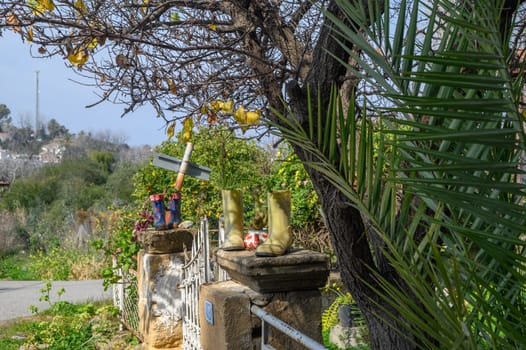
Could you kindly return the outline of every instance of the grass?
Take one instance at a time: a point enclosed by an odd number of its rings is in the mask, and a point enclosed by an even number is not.
[[[127,350],[136,348],[139,343],[132,333],[125,331],[119,331],[119,320],[117,310],[110,304],[106,302],[78,304],[74,304],[66,302],[58,302],[53,304],[52,308],[43,312],[30,317],[0,323],[0,350],[17,350],[23,346],[28,349],[45,347],[50,350],[89,349],[104,349]]]
[[[29,255],[21,253],[14,255],[0,255],[0,279],[17,280],[76,280],[97,279],[102,278],[101,271],[108,263],[98,251],[82,252],[72,249],[68,249],[57,247],[52,249],[45,254],[40,251]]]
[[[134,349],[139,342],[131,332],[125,331],[119,331],[120,325],[118,310],[111,304],[107,302],[76,304],[60,301],[51,304],[48,310],[38,313],[36,308],[32,308],[33,316],[0,323],[0,349],[4,350],[33,349],[63,350],[78,349],[86,350],[105,349],[125,350]],[[100,278],[98,271],[105,261],[94,253],[88,254],[60,248],[55,248],[44,255],[40,253],[29,255],[25,254],[7,255],[0,256],[0,280],[40,280],[44,279],[55,280],[76,280]],[[42,294],[40,300],[49,300],[49,293],[51,289],[51,282],[47,282],[45,288],[41,289]]]

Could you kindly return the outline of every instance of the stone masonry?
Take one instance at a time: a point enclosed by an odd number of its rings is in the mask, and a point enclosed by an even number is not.
[[[182,323],[183,313],[181,292],[179,288],[182,281],[182,270],[184,263],[183,249],[191,249],[193,234],[190,230],[175,229],[162,231],[150,230],[144,231],[139,238],[142,248],[138,256],[139,331],[143,337],[143,350],[177,350],[182,349],[183,338],[182,333]]]

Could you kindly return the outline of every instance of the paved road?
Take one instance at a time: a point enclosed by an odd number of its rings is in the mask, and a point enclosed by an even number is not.
[[[49,303],[38,301],[42,294],[40,290],[45,287],[45,282],[41,281],[10,281],[0,280],[0,322],[16,318],[33,315],[29,308],[31,304],[38,307],[39,312],[49,308]],[[59,301],[66,301],[76,303],[112,299],[111,289],[105,292],[101,280],[89,280],[85,281],[53,281],[50,293],[51,302]],[[59,299],[57,292],[63,287],[65,291]]]

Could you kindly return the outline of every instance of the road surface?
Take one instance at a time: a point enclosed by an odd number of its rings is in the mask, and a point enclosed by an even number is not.
[[[40,312],[50,307],[48,302],[38,301],[42,294],[41,289],[46,287],[45,281],[10,281],[0,280],[0,322],[32,315],[30,309],[30,305],[36,306]],[[105,291],[102,284],[102,280],[88,280],[84,281],[55,281],[51,282],[50,300],[52,303],[58,301],[66,301],[74,303],[78,303],[94,301],[107,300],[112,298],[111,288]],[[66,291],[59,297],[56,293],[62,288]]]

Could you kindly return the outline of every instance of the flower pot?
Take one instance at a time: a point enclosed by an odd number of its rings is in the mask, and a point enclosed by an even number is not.
[[[338,313],[339,324],[343,327],[351,327],[353,326],[353,322],[352,311],[351,305],[347,304],[343,304],[339,306]]]

